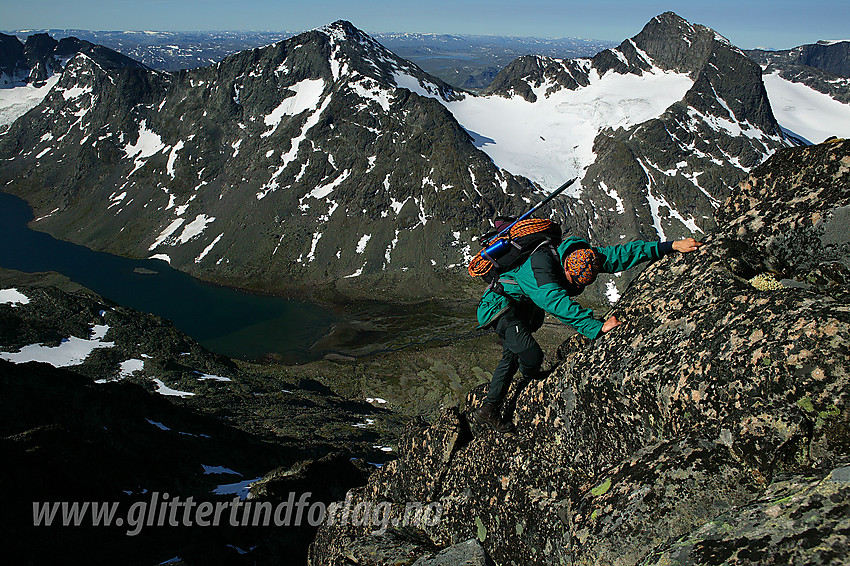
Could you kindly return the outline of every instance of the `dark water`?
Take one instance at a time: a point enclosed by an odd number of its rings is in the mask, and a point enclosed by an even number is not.
[[[26,225],[34,217],[27,203],[12,195],[0,192],[0,267],[26,272],[55,271],[119,304],[168,318],[181,330],[211,350],[236,358],[256,359],[270,353],[279,354],[288,362],[308,361],[320,357],[322,353],[310,349],[311,345],[326,333],[336,319],[331,312],[311,304],[276,297],[260,296],[206,284],[157,260],[134,260],[94,251],[84,247],[55,239],[47,234],[31,230]]]

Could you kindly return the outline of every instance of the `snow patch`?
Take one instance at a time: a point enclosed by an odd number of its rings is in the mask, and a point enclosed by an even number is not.
[[[618,193],[613,189],[609,189],[604,182],[600,182],[600,186],[605,193],[607,195],[615,201],[616,205],[616,212],[619,214],[624,214],[625,212],[624,204]]]
[[[19,352],[0,352],[0,358],[16,363],[38,362],[47,363],[56,367],[65,367],[79,365],[89,356],[93,350],[100,348],[111,348],[115,343],[102,341],[108,331],[109,327],[105,325],[94,325],[91,338],[86,339],[75,337],[64,338],[58,346],[46,346],[42,344],[34,344],[23,347]]]
[[[216,244],[220,241],[224,234],[222,233],[211,242],[195,260],[196,264],[201,262],[210,252]]]
[[[177,239],[180,244],[184,244],[190,240],[200,235],[205,230],[206,226],[214,221],[216,217],[209,217],[204,214],[198,214],[194,220],[185,226],[181,234]]]
[[[164,431],[170,431],[171,429],[165,425],[163,423],[151,420],[146,418],[145,420],[150,424]]]
[[[169,396],[177,396],[183,398],[193,396],[196,394],[194,393],[181,391],[168,387],[162,380],[155,378],[153,380],[157,387],[156,392],[162,395]]]
[[[360,81],[349,84],[349,87],[358,95],[362,98],[373,101],[379,105],[385,112],[389,112],[391,103],[390,98],[391,94],[367,78]]]
[[[9,289],[0,290],[0,304],[8,304],[12,306],[23,305],[27,304],[31,301],[28,297],[14,288]]]
[[[210,474],[217,474],[215,475],[224,474],[228,474],[233,475],[242,476],[242,474],[231,469],[221,466],[214,466],[202,465],[205,475]]]
[[[359,241],[356,248],[356,253],[359,254],[365,253],[364,252],[368,243],[371,238],[371,234],[367,234],[362,237]]]
[[[142,120],[139,126],[138,138],[134,144],[127,144],[124,149],[126,156],[134,160],[135,165],[133,170],[128,176],[133,174],[137,170],[145,164],[147,159],[167,148],[159,135],[147,128],[146,120]]]
[[[154,243],[149,247],[149,251],[152,251],[170,237],[177,229],[181,227],[185,220],[182,218],[177,218],[167,227],[161,233]]]
[[[252,483],[259,481],[263,477],[257,477],[257,478],[246,480],[240,482],[229,484],[218,485],[212,492],[217,495],[238,495],[242,499],[246,499],[248,496],[248,491]]]
[[[166,254],[156,254],[149,256],[148,260],[149,259],[153,259],[160,260],[164,261],[170,265],[171,263],[171,257]]]
[[[125,378],[130,377],[134,374],[144,369],[144,360],[138,359],[129,359],[119,364],[119,378]]]
[[[232,381],[230,378],[218,376],[215,375],[198,372],[199,376],[198,379],[203,381],[206,380],[211,380],[215,381],[228,382]]]
[[[319,199],[327,197],[335,189],[345,181],[351,174],[351,170],[345,170],[342,174],[329,184],[319,186],[315,188],[311,192],[307,194],[305,198],[314,198]]]
[[[177,157],[177,153],[184,147],[184,141],[181,140],[173,147],[169,155],[167,166],[167,172],[173,180],[176,176],[176,172],[174,167],[176,162]]]
[[[90,86],[82,87],[76,86],[69,89],[65,89],[62,93],[64,98],[66,101],[77,98],[84,95],[92,92],[92,88]]]
[[[399,71],[393,73],[393,78],[397,86],[408,90],[423,97],[433,97],[442,100],[442,99],[439,95],[439,90],[435,85],[427,83],[423,86],[419,79],[411,75]]]
[[[287,89],[295,94],[284,99],[271,113],[264,117],[264,123],[271,128],[260,136],[267,137],[273,134],[281,122],[284,116],[293,116],[308,110],[314,110],[318,107],[325,84],[324,80],[320,79],[305,79]]]
[[[606,283],[606,289],[605,293],[609,301],[612,305],[616,303],[620,298],[620,294],[613,280]]]

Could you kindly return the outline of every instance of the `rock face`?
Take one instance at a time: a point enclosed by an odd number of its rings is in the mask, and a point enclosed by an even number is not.
[[[311,548],[311,564],[341,564],[354,555],[360,564],[406,563],[476,537],[496,564],[675,564],[831,563],[850,552],[848,528],[850,441],[850,287],[850,233],[840,229],[850,205],[850,142],[841,141],[803,149],[783,150],[755,170],[719,210],[718,229],[705,238],[706,246],[693,254],[669,256],[649,266],[631,284],[615,307],[625,324],[594,343],[576,335],[559,349],[560,365],[544,380],[514,385],[510,407],[519,432],[513,437],[471,427],[466,414],[483,400],[484,388],[473,390],[463,411],[450,410],[430,426],[411,426],[400,445],[401,457],[372,475],[366,487],[348,492],[351,502],[391,502],[398,518],[407,501],[440,504],[440,521],[375,533],[375,526],[325,525]],[[755,288],[756,275],[775,284]],[[400,548],[395,563],[387,546]]]

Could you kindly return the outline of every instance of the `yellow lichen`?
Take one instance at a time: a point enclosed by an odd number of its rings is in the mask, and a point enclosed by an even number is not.
[[[761,291],[778,290],[783,289],[782,284],[777,280],[773,274],[767,273],[763,273],[754,277],[748,281],[753,287]]]

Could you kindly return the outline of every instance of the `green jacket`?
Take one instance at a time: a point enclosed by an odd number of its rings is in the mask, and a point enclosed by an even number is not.
[[[584,288],[570,285],[563,272],[563,261],[574,249],[591,246],[581,238],[567,237],[557,248],[559,260],[555,258],[550,248],[544,247],[536,251],[520,266],[502,274],[499,280],[506,294],[517,301],[528,298],[541,308],[590,339],[596,339],[600,334],[604,322],[594,318],[592,310],[583,308],[570,298],[579,294]],[[634,241],[627,244],[592,248],[605,259],[600,272],[613,273],[626,270],[641,263],[659,258],[671,249],[669,243]],[[498,317],[509,309],[512,303],[507,297],[488,288],[478,305],[477,316],[480,327],[485,327],[493,323]]]

